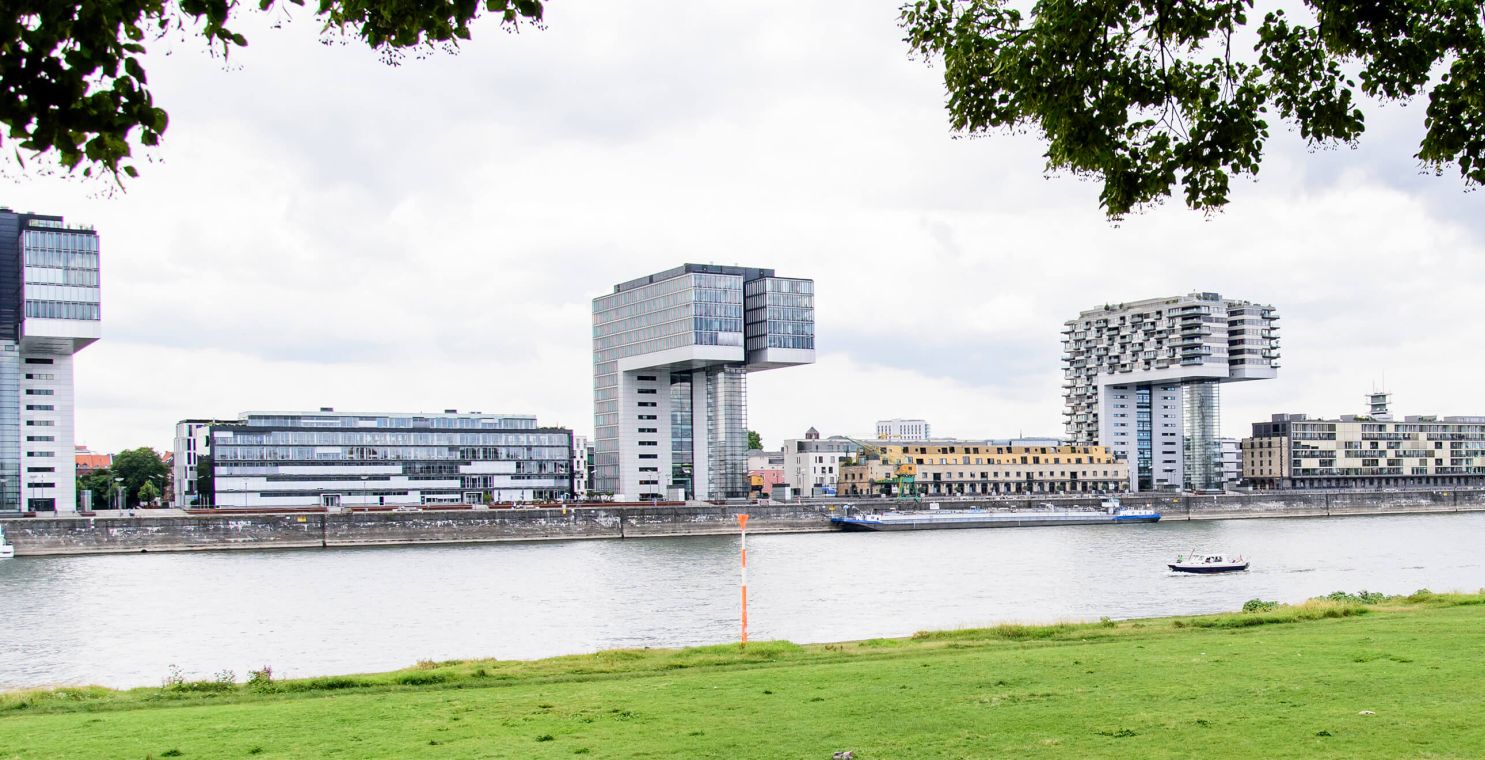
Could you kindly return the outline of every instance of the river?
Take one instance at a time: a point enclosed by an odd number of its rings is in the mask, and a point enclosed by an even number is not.
[[[736,640],[738,620],[738,542],[734,536],[464,545],[19,558],[0,562],[0,689],[60,684],[154,685],[176,666],[189,678],[206,678],[225,668],[244,678],[248,670],[270,664],[277,677],[375,671],[406,667],[419,660],[488,657],[520,659],[621,647],[692,645]],[[750,638],[812,642],[909,635],[916,631],[1003,623],[1140,617],[1235,610],[1252,597],[1294,602],[1333,591],[1477,590],[1485,586],[1485,513],[1375,517],[1272,519],[890,533],[830,533],[749,536]],[[1242,553],[1254,562],[1251,571],[1224,576],[1178,576],[1163,564],[1191,548]]]

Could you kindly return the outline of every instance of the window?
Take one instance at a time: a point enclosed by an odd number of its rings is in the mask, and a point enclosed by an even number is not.
[[[640,401],[637,406],[641,407],[650,408],[657,407],[657,402],[651,401]]]
[[[29,388],[25,390],[25,395],[44,395],[46,396],[55,395],[55,391],[52,389],[38,388]]]
[[[26,358],[24,361],[25,364],[38,365],[51,365],[55,362],[49,358]]]
[[[51,420],[27,420],[25,424],[29,426],[50,427],[55,426],[55,421]]]
[[[657,377],[653,375],[639,375],[635,377],[639,381],[656,381]]]
[[[640,459],[657,459],[659,455],[655,454],[639,454],[638,457]]]
[[[657,428],[652,428],[642,427],[637,429],[639,433],[656,433],[658,432]]]
[[[55,436],[47,435],[33,435],[25,437],[28,442],[35,442],[39,441],[50,442],[55,441]]]
[[[37,481],[26,484],[31,488],[55,488],[55,483],[51,482],[43,482]]]
[[[30,451],[26,452],[26,457],[49,458],[54,456],[54,452],[48,451]]]
[[[55,473],[55,467],[49,466],[40,466],[38,467],[27,467],[27,473]]]
[[[53,405],[49,404],[29,404],[25,407],[27,411],[54,411],[55,409]]]
[[[640,394],[653,395],[657,394],[657,389],[651,388],[641,388],[636,391]]]
[[[638,442],[638,445],[643,446],[656,446],[658,445],[656,441],[645,441],[643,440]]]
[[[55,380],[55,374],[49,373],[25,373],[25,379],[32,380]]]

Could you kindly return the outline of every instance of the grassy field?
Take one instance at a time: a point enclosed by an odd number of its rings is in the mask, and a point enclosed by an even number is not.
[[[427,663],[394,673],[241,684],[177,681],[158,688],[123,691],[81,688],[0,694],[0,758],[331,757],[358,758],[567,758],[571,757],[818,758],[851,749],[857,758],[1101,757],[1178,758],[1273,757],[1485,757],[1485,595],[1419,594],[1404,598],[1324,601],[1216,616],[923,633],[914,637],[807,646],[775,642],[669,650],[620,650],[537,661]]]

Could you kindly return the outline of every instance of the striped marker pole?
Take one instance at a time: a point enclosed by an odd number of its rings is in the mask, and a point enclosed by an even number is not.
[[[748,640],[747,623],[747,563],[746,532],[747,522],[750,517],[746,514],[738,514],[741,542],[741,644],[745,646]]]

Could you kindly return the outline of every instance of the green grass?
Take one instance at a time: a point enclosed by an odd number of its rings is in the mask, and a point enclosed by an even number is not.
[[[603,758],[825,758],[849,748],[857,758],[1098,757],[1485,757],[1485,595],[1419,593],[1408,597],[1329,599],[1244,613],[1151,620],[1003,626],[820,645],[762,642],[671,650],[618,650],[542,660],[425,662],[399,672],[207,687],[176,681],[164,687],[122,691],[85,687],[0,694],[0,758],[86,757]]]

